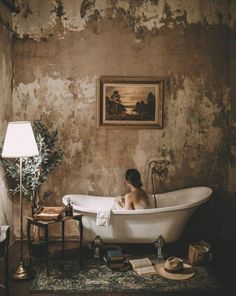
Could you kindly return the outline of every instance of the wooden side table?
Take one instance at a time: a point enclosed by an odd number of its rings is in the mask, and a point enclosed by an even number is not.
[[[62,235],[62,255],[64,259],[64,236],[65,222],[69,220],[73,219],[79,222],[80,236],[80,250],[79,261],[82,266],[82,258],[83,238],[83,226],[82,219],[83,215],[79,214],[71,216],[67,216],[57,221],[37,221],[35,220],[31,217],[27,217],[27,230],[28,246],[30,258],[30,266],[32,266],[31,253],[31,244],[32,246],[31,237],[31,225],[37,226],[44,229],[45,242],[46,246],[46,257],[47,271],[47,275],[49,275],[48,253],[48,226],[57,223],[61,223]]]
[[[9,285],[8,274],[9,264],[8,260],[9,248],[10,230],[10,227],[8,226],[0,226],[0,257],[5,257],[5,264],[4,272],[5,282],[5,286],[4,286],[0,284],[0,288],[1,287],[5,288],[5,295],[9,295]]]

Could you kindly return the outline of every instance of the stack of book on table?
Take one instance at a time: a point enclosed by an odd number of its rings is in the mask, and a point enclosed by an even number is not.
[[[124,256],[121,249],[117,249],[113,250],[107,250],[107,255],[104,256],[104,260],[108,266],[110,268],[113,270],[117,270],[124,271],[130,269],[130,265],[126,258],[126,256]]]

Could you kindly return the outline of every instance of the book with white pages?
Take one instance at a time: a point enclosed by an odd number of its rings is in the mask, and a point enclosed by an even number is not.
[[[129,261],[134,271],[138,273],[139,275],[144,276],[153,275],[157,274],[157,272],[154,267],[152,263],[149,258],[145,257],[145,258],[130,260]]]

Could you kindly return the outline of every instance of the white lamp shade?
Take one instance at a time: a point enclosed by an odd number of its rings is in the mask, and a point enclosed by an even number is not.
[[[4,143],[2,153],[2,158],[6,158],[29,157],[38,155],[39,154],[37,146],[31,125],[31,123],[26,121],[20,121],[16,122],[9,122],[8,125]]]

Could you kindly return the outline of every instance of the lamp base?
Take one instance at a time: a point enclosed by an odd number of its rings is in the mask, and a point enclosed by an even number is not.
[[[20,262],[19,266],[14,270],[11,271],[9,275],[11,280],[27,280],[31,279],[35,277],[35,271],[29,267],[26,267],[23,262]]]

